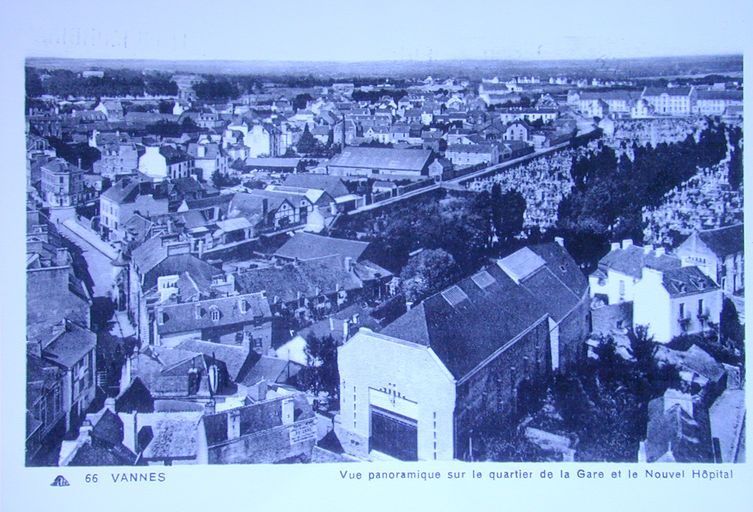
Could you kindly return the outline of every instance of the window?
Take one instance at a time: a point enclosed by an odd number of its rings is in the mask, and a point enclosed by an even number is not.
[[[703,315],[704,313],[704,301],[703,299],[699,299],[698,302],[698,308],[697,313],[699,317]]]
[[[680,303],[679,306],[679,315],[680,319],[686,318],[685,317],[685,305],[684,303]]]
[[[625,295],[625,282],[622,280],[620,280],[619,283],[619,293],[620,299],[623,299]]]
[[[210,312],[210,316],[211,320],[215,322],[219,321],[220,317],[220,313],[219,310],[215,309],[212,309]]]

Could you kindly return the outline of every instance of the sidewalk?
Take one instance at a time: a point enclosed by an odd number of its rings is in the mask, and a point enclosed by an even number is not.
[[[62,222],[63,226],[110,259],[112,260],[116,258],[118,254],[118,251],[102,240],[99,237],[96,233],[82,226],[73,219],[67,219]]]

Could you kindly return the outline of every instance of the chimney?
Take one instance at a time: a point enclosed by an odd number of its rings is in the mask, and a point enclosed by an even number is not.
[[[330,332],[334,332],[335,328],[334,322],[334,318],[330,316],[329,319]]]
[[[643,248],[643,252],[646,256],[647,255],[652,252],[654,248],[653,247],[652,245],[644,245]]]
[[[561,237],[554,237],[554,241],[559,245],[562,247],[564,247],[564,239]]]
[[[353,258],[351,257],[345,257],[344,260],[345,269],[348,273],[353,271]]]
[[[227,414],[227,439],[232,440],[237,439],[240,435],[240,409],[230,409]]]
[[[104,404],[105,409],[109,410],[111,412],[116,413],[115,408],[116,402],[114,397],[109,397],[105,399]]]
[[[666,254],[664,253],[666,252],[664,247],[660,246],[655,249],[656,256],[658,257]]]
[[[249,387],[247,394],[249,398],[256,402],[264,401],[266,398],[268,386],[266,380],[262,379],[254,385]]]
[[[205,406],[205,409],[204,414],[206,415],[215,414],[216,410],[216,404],[214,400],[210,400]]]
[[[622,248],[625,249],[626,249],[633,245],[633,240],[631,239],[626,239],[622,241]]]
[[[282,410],[282,425],[290,425],[294,423],[294,402],[293,398],[286,398],[282,400],[281,408]]]
[[[83,443],[91,443],[91,433],[93,429],[91,422],[86,418],[82,423],[79,429],[79,440]]]
[[[613,251],[621,249],[620,248],[620,243],[618,242],[612,242],[610,246],[612,248],[609,250]]]

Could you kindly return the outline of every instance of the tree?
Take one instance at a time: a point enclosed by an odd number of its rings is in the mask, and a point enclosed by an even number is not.
[[[720,328],[722,340],[732,341],[735,346],[741,345],[744,338],[744,331],[739,319],[737,309],[734,304],[729,298],[724,298],[720,319]]]
[[[307,360],[308,370],[307,389],[316,395],[325,393],[330,401],[336,401],[339,396],[339,372],[337,364],[337,343],[331,335],[320,338],[311,334],[306,340],[306,345],[304,350]]]
[[[422,251],[416,255],[411,257],[401,273],[402,287],[407,300],[413,302],[421,300],[429,295],[438,291],[451,284],[458,274],[458,268],[452,255],[441,249],[430,249]]]
[[[306,124],[303,133],[300,138],[296,146],[297,152],[300,154],[307,154],[315,152],[317,150],[318,142],[309,130],[308,124]]]
[[[295,96],[292,102],[292,107],[293,105],[294,110],[302,110],[306,108],[308,101],[315,99],[311,95],[307,93],[302,93],[304,94],[299,94]]]
[[[523,228],[524,220],[524,214],[527,206],[525,198],[517,191],[512,190],[502,194],[499,184],[494,183],[491,193],[492,215],[492,222],[500,242],[509,243],[512,239],[520,234]]]

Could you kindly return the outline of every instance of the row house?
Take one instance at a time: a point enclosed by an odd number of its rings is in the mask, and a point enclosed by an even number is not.
[[[169,203],[166,187],[161,184],[141,180],[134,178],[123,178],[115,183],[99,196],[100,225],[103,238],[107,240],[122,240],[126,239],[125,223],[137,214],[148,218],[154,216],[168,213]]]

